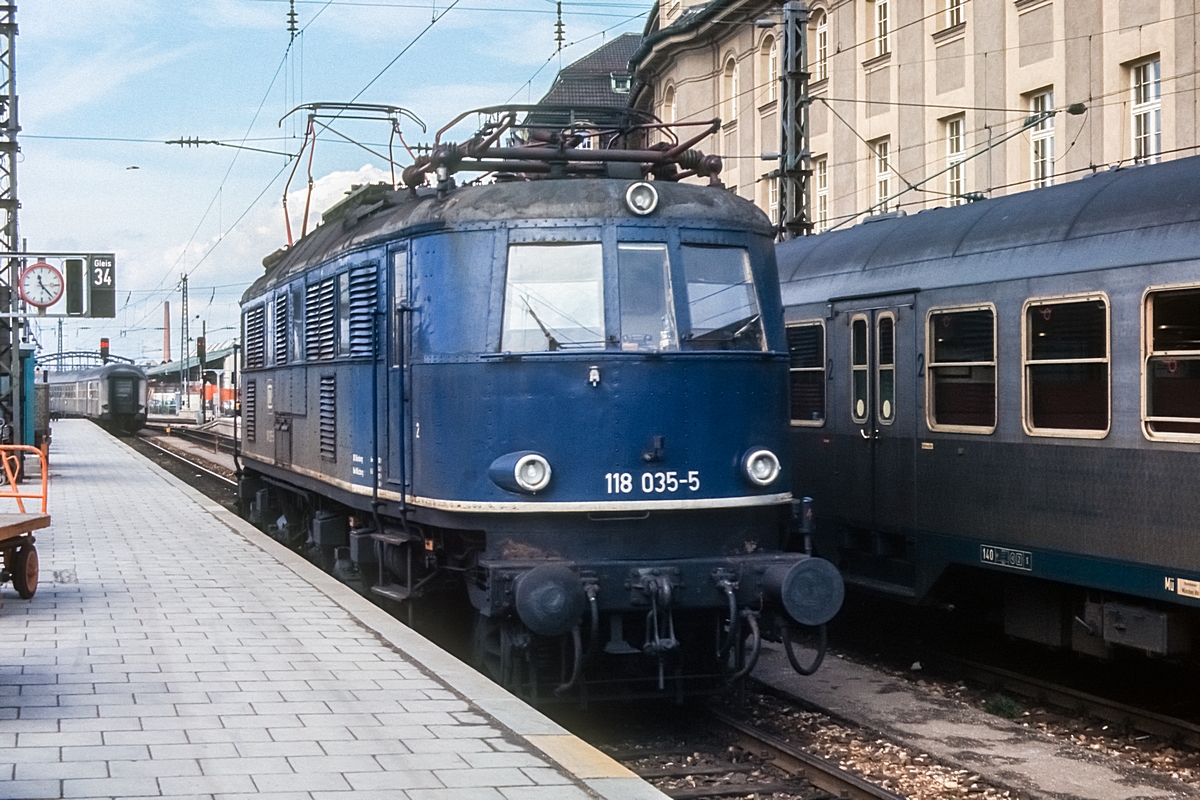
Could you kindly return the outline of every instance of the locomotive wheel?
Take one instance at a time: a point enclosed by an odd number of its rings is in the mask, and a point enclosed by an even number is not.
[[[513,626],[504,620],[486,616],[477,612],[472,645],[474,667],[493,681],[518,696],[528,699],[534,696],[531,691],[536,682],[536,671],[530,666],[527,686],[524,667],[528,659],[528,655],[514,636]]]
[[[36,549],[33,545],[24,545],[16,553],[11,570],[12,576],[12,583],[18,594],[23,599],[31,599],[38,588],[39,570],[39,562]]]
[[[511,659],[511,651],[507,651],[502,621],[477,613],[473,635],[473,662],[474,667],[495,682],[503,686],[505,682],[506,673],[512,670],[505,670],[506,660]]]

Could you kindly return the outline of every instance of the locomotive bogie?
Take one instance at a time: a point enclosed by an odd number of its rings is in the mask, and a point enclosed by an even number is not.
[[[1196,248],[1199,160],[1105,173],[1076,183],[866,225],[779,249],[786,317],[792,349],[794,489],[818,499],[817,550],[841,567],[849,584],[920,603],[953,602],[967,594],[984,595],[1004,616],[1006,633],[1096,654],[1121,646],[1163,655],[1194,650],[1200,600],[1200,558],[1193,540],[1200,500],[1179,483],[1200,466],[1200,384],[1191,370],[1200,362],[1200,252]]]

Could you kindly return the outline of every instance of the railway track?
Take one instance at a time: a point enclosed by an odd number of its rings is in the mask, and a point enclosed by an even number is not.
[[[606,749],[610,755],[674,800],[700,800],[704,798],[747,797],[810,798],[828,796],[853,800],[902,800],[902,796],[891,792],[840,767],[834,762],[801,749],[766,731],[717,709],[709,709],[692,720],[684,741],[644,743],[640,741],[630,747]]]
[[[1092,717],[1195,749],[1200,749],[1200,725],[1105,698],[1036,678],[1030,677],[1001,668],[944,654],[937,657],[935,662],[939,670],[995,690],[1000,690],[1079,715]]]
[[[171,436],[175,436],[213,449],[213,453],[223,453],[230,454],[234,452],[234,439],[214,431],[196,429],[191,427],[178,425],[169,425],[162,423],[148,423],[145,428],[164,433],[169,430]]]

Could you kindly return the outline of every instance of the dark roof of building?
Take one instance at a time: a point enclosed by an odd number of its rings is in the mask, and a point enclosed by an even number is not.
[[[641,35],[634,33],[625,33],[560,70],[551,88],[540,102],[546,105],[577,105],[623,107],[628,104],[628,93],[629,60],[641,41]],[[625,79],[625,90],[619,92],[614,89],[614,75]]]

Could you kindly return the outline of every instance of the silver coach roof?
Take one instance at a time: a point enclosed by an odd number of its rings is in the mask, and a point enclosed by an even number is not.
[[[999,281],[1200,258],[1200,156],[1155,165],[1114,169],[1058,186],[1023,192],[952,208],[929,209],[911,216],[875,220],[849,229],[796,239],[777,247],[784,306],[826,301],[833,298],[929,289],[991,281]]]

